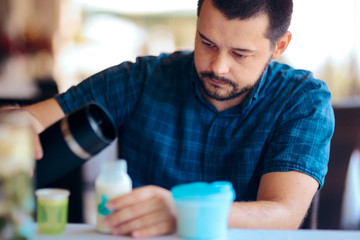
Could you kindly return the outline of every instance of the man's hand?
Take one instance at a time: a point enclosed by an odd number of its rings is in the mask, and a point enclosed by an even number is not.
[[[105,223],[112,228],[112,233],[115,235],[125,235],[129,234],[133,237],[151,237],[175,232],[176,226],[175,205],[171,195],[171,192],[162,188],[154,186],[146,186],[135,189],[130,193],[117,198],[111,201],[107,205],[107,207],[115,212],[106,218]]]
[[[35,154],[35,158],[38,160],[42,158],[43,154],[43,153],[40,141],[39,136],[38,134],[44,130],[44,129],[40,122],[28,111],[16,106],[6,106],[0,108],[0,111],[6,114],[6,112],[10,113],[16,111],[21,111],[30,121],[31,127],[34,133],[33,135],[34,137],[33,142],[34,140]]]
[[[42,159],[43,153],[38,134],[40,134],[45,129],[49,127],[56,122],[64,117],[65,115],[55,98],[50,98],[50,99],[31,105],[22,107],[14,106],[0,107],[0,111],[22,111],[27,113],[31,121],[31,123],[35,133],[34,135],[35,155],[35,159]]]

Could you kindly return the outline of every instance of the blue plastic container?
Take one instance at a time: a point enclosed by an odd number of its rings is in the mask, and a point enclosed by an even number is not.
[[[213,182],[214,183],[197,182],[188,184],[184,184],[173,187],[171,190],[176,205],[178,218],[177,223],[178,232],[181,237],[188,239],[205,239],[210,240],[221,239],[225,239],[228,227],[228,217],[232,202],[234,201],[235,195],[233,187],[230,182],[223,181]]]

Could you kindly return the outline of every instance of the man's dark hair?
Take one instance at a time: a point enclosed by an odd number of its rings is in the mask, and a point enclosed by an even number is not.
[[[293,9],[293,0],[211,0],[215,8],[222,12],[227,19],[231,20],[235,19],[244,20],[259,16],[263,14],[267,15],[269,20],[269,25],[266,37],[270,40],[273,45],[285,34],[289,27],[291,22],[291,18]],[[198,0],[198,4],[197,15],[199,17],[202,4],[203,4],[204,0]]]

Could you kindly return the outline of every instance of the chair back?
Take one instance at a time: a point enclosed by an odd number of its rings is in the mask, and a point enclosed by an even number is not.
[[[359,146],[360,126],[360,104],[356,105],[348,106],[334,106],[335,120],[335,131],[331,142],[330,157],[327,175],[325,179],[325,183],[321,191],[321,196],[319,200],[318,213],[318,229],[340,229],[340,219],[342,202],[345,185],[345,180],[350,157],[354,149]]]

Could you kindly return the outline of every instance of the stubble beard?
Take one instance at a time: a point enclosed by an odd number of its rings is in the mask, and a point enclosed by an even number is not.
[[[234,99],[252,90],[258,85],[270,63],[271,59],[272,58],[270,58],[265,65],[262,71],[257,80],[254,84],[243,87],[241,87],[232,80],[224,77],[218,76],[215,73],[211,72],[203,72],[199,73],[199,77],[202,89],[205,95],[210,98],[219,101],[225,101],[229,100]],[[213,85],[211,86],[216,89],[213,90],[206,87],[206,78],[208,79],[212,79],[225,84],[224,86],[231,86],[230,90],[229,90],[225,93],[221,93],[221,86]]]

